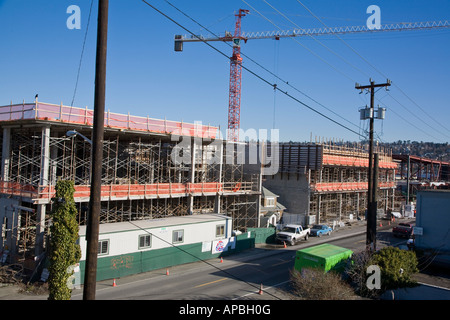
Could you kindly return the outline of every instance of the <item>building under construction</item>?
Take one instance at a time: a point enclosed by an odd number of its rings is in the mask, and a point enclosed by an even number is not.
[[[218,128],[207,125],[194,124],[105,112],[100,223],[107,223],[206,213],[222,213],[232,217],[235,230],[258,226],[258,215],[261,193],[261,176],[257,169],[246,170],[245,164],[236,162],[237,152],[232,144],[232,150],[223,151],[225,144],[218,136]],[[59,179],[74,181],[75,189],[74,196],[78,211],[79,226],[86,225],[90,192],[91,154],[91,137],[93,122],[93,110],[36,102],[0,107],[1,174],[0,195],[0,226],[1,230],[0,249],[11,262],[30,261],[45,250],[46,240],[56,183]]]
[[[321,143],[296,143],[280,144],[280,159],[279,172],[275,175],[264,178],[263,185],[280,196],[278,200],[286,206],[286,212],[291,213],[290,218],[295,217],[298,222],[303,224],[324,223],[329,223],[354,219],[364,219],[367,206],[368,178],[368,151],[362,148],[350,147],[335,144],[331,142]],[[378,182],[379,188],[377,194],[379,211],[386,212],[394,208],[395,174],[397,163],[393,161],[391,155],[381,150],[375,150],[379,155],[379,169]]]

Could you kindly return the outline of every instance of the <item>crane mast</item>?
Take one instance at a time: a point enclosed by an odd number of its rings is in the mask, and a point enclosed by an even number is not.
[[[241,30],[241,18],[247,14],[248,10],[240,9],[236,16],[235,30],[233,40],[233,53],[230,59],[230,73],[229,96],[228,121],[228,128],[227,139],[233,141],[239,141],[240,115],[241,88],[242,70],[242,58],[240,54]]]

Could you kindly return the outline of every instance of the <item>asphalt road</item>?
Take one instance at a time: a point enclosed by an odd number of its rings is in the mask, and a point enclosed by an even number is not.
[[[295,252],[301,248],[327,242],[350,249],[356,252],[364,250],[365,246],[365,227],[357,226],[343,228],[329,236],[318,238],[310,237],[308,241],[302,241],[295,246],[284,248],[280,246],[262,246],[227,257],[223,261],[215,259],[172,267],[168,269],[162,269],[116,279],[116,286],[109,280],[97,282],[96,300],[156,300],[160,301],[183,300],[196,301],[217,300],[228,301],[291,300],[288,292],[290,272],[293,268]],[[436,299],[450,299],[450,279],[448,272],[441,275],[434,273],[421,272],[417,276],[418,281],[427,285],[412,292],[407,292],[404,298],[421,299],[432,297]],[[406,243],[406,239],[393,238],[390,225],[377,230],[377,249],[390,245],[398,246]],[[28,296],[17,292],[17,287],[0,288],[0,300],[46,300],[48,296]],[[82,289],[75,289],[72,294],[72,300],[81,300],[83,296]],[[396,294],[396,299],[402,296]]]
[[[288,292],[290,273],[294,266],[295,253],[298,249],[324,242],[329,242],[352,250],[356,252],[364,250],[365,246],[365,234],[361,234],[347,238],[340,239],[338,233],[318,238],[310,237],[308,241],[303,241],[292,247],[273,249],[255,248],[251,253],[247,252],[225,258],[222,263],[219,259],[195,263],[169,268],[169,275],[166,275],[166,270],[158,270],[116,280],[116,287],[112,286],[112,281],[103,281],[98,283],[96,298],[102,300],[123,299],[130,300],[134,299],[145,300],[203,300],[207,299],[222,300],[262,299],[267,300],[290,299]],[[406,240],[391,237],[388,231],[380,231],[378,235],[377,247],[379,248],[390,243],[395,245]],[[83,298],[81,290],[75,290],[71,296],[74,300]]]

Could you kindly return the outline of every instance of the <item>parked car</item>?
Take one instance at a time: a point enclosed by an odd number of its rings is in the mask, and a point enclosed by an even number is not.
[[[314,225],[311,229],[311,236],[315,236],[320,237],[325,234],[328,235],[330,235],[332,231],[332,228],[326,225]]]
[[[295,245],[295,243],[303,238],[307,241],[310,233],[310,229],[309,228],[305,229],[300,225],[287,224],[281,231],[277,233],[276,238],[276,240],[282,243],[287,243],[291,245]]]
[[[410,238],[413,233],[413,225],[409,223],[400,223],[395,227],[394,227],[392,231],[394,236],[399,237],[403,237]]]

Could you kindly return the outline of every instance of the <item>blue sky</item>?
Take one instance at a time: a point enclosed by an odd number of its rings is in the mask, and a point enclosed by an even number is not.
[[[360,121],[358,109],[370,104],[369,94],[359,94],[354,83],[368,84],[370,76],[377,83],[385,82],[387,76],[393,83],[388,93],[382,89],[376,93],[376,104],[387,108],[386,119],[375,121],[376,138],[386,143],[399,140],[447,142],[450,136],[450,92],[448,82],[450,71],[450,28],[438,31],[385,32],[378,34],[343,35],[338,38],[330,35],[312,38],[251,40],[242,46],[245,67],[316,110],[357,132],[363,133],[368,127],[367,121]],[[188,33],[139,0],[110,0],[108,46],[106,108],[113,112],[190,122],[198,121],[220,127],[224,135],[227,124],[228,106],[229,60],[203,43],[185,43],[183,52],[174,52],[174,35]],[[0,0],[0,105],[33,101],[37,92],[42,102],[70,105],[73,97],[83,42],[87,28],[91,0]],[[450,20],[450,2],[445,0],[384,1],[376,0],[319,1],[305,0],[238,0],[192,1],[170,0],[171,3],[214,33],[234,30],[234,12],[241,8],[251,10],[242,20],[243,32],[320,27],[321,23],[306,10],[304,5],[328,26],[363,26],[370,15],[365,12],[369,5],[379,5],[382,23]],[[281,141],[308,141],[315,137],[353,141],[360,141],[362,137],[330,121],[300,104],[244,70],[242,78],[241,125],[243,129],[278,129]],[[93,108],[97,13],[97,0],[95,0],[73,106]],[[207,31],[162,0],[148,1],[193,33],[207,35]],[[81,8],[81,29],[68,30],[66,22],[70,15],[66,11],[71,4]],[[218,49],[230,57],[232,50],[225,43],[211,42]],[[277,79],[274,75],[289,82],[289,86]],[[254,64],[252,59],[271,73]]]

